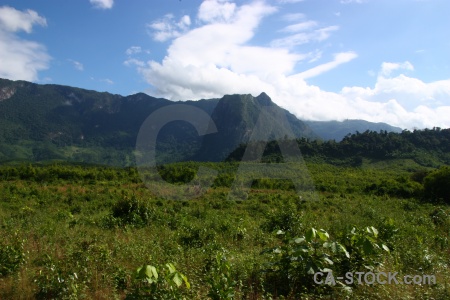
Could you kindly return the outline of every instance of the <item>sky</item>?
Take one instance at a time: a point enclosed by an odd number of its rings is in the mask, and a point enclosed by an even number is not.
[[[191,100],[219,98],[226,94],[251,94],[256,96],[265,91],[276,103],[301,119],[310,120],[331,120],[362,119],[374,122],[384,122],[406,129],[441,127],[450,128],[450,0],[162,0],[84,0],[70,1],[50,0],[0,0],[0,78],[31,81],[41,84],[60,84],[124,95],[144,92],[152,96],[176,100]]]

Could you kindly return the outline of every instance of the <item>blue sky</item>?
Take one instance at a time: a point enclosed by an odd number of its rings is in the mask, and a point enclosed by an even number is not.
[[[303,119],[324,120],[355,118],[378,122],[386,122],[403,128],[450,127],[450,40],[448,36],[450,4],[449,0],[255,0],[171,0],[159,1],[137,0],[88,0],[66,1],[62,5],[60,0],[32,0],[6,1],[0,2],[0,77],[42,83],[61,84],[125,95],[141,92],[174,100],[213,98],[235,93],[257,95],[264,91],[278,104]]]

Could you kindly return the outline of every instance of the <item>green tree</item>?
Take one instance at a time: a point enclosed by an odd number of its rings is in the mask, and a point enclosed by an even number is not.
[[[424,197],[429,200],[437,201],[442,200],[447,203],[450,203],[450,167],[442,167],[438,170],[432,172],[424,178]]]

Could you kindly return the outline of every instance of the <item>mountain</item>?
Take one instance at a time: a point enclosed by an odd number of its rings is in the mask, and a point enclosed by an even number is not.
[[[157,162],[189,160],[216,161],[222,160],[241,143],[247,142],[260,116],[263,121],[263,130],[272,130],[278,136],[293,133],[294,137],[318,138],[309,127],[292,115],[272,102],[269,96],[263,93],[257,97],[249,95],[227,95],[220,99],[209,99],[194,101],[176,102],[160,98],[155,98],[143,93],[127,96],[116,95],[60,85],[41,85],[23,81],[0,80],[0,161],[22,160],[29,161],[65,160],[114,165],[134,165],[134,151],[139,130],[148,116],[162,108],[181,103],[201,110],[209,114],[218,131],[204,136],[199,136],[192,124],[182,121],[173,121],[164,126],[157,136]],[[287,122],[280,122],[278,117],[284,115]]]
[[[380,130],[383,131],[399,133],[402,132],[402,128],[392,126],[388,124],[384,123],[376,123],[370,122],[363,120],[350,120],[349,119],[342,121],[302,121],[306,124],[323,140],[330,140],[341,141],[345,136],[349,134],[353,134],[358,132],[373,131],[379,132]]]
[[[247,143],[250,139],[266,141],[279,138],[286,136],[297,137],[318,138],[309,127],[286,110],[282,109],[273,102],[267,94],[263,93],[256,97],[249,95],[227,95],[220,99],[214,111],[212,112],[211,117],[217,128],[217,133],[209,134],[204,137],[203,144],[195,160],[223,160],[235,149],[242,143]]]

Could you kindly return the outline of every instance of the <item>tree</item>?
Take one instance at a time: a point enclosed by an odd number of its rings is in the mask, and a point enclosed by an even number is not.
[[[440,169],[432,172],[424,178],[424,195],[426,199],[437,201],[442,200],[447,203],[450,203],[450,167],[441,167]]]

